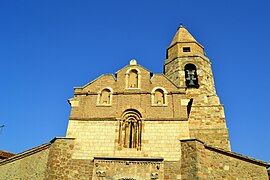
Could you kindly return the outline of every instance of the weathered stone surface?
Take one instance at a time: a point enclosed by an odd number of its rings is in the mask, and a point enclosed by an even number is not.
[[[87,159],[74,159],[73,160],[72,155],[74,151],[74,139],[56,139],[51,146],[48,159],[46,175],[46,179],[91,179],[92,175],[93,163],[91,160]]]
[[[163,159],[143,158],[144,159],[136,158],[120,158],[116,159],[112,158],[97,158],[99,159],[94,159],[94,163],[93,180],[98,180],[102,177],[105,177],[107,179],[134,179],[138,180],[157,179],[164,179],[164,164]]]
[[[212,147],[205,145],[200,141],[195,139],[191,140],[185,140],[181,141],[181,153],[181,169],[182,179],[237,179],[263,179],[267,180],[268,178],[267,172],[265,166],[268,163],[261,162],[235,153],[223,151],[223,150]]]
[[[21,179],[44,179],[46,175],[47,166],[47,162],[49,151],[49,144],[45,144],[30,150],[22,153],[0,161],[0,180]]]

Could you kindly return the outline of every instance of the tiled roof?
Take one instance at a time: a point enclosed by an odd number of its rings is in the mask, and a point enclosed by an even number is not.
[[[5,159],[13,156],[16,154],[11,153],[6,151],[0,150],[0,159]]]

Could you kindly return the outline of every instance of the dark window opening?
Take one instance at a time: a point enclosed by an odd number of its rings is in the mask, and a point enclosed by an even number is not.
[[[189,103],[188,101],[187,110],[187,112],[188,118],[190,114],[193,101],[193,99],[190,99]]]
[[[188,88],[192,87],[197,88],[199,87],[197,74],[196,70],[196,66],[193,64],[187,64],[184,69],[185,71],[185,79],[186,85]]]
[[[134,132],[134,123],[132,122],[130,122],[130,134],[129,139],[130,137],[129,142],[129,148],[133,148],[134,138],[133,140]]]
[[[183,47],[183,52],[190,52],[190,47]]]

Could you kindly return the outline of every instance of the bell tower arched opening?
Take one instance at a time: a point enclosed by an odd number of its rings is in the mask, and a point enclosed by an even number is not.
[[[185,79],[186,87],[190,88],[195,87],[193,88],[197,88],[199,87],[198,80],[197,72],[196,67],[194,64],[186,64],[184,68],[185,74]]]

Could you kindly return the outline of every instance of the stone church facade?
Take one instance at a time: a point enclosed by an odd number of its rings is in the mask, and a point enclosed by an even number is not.
[[[58,137],[47,143],[16,155],[11,155],[0,160],[0,179],[78,179],[111,180],[191,179],[268,179],[267,170],[270,164],[232,152],[230,148],[230,144],[224,112],[224,107],[216,93],[210,60],[205,55],[203,46],[197,42],[184,26],[180,26],[167,50],[163,74],[155,74],[138,64],[135,60],[131,60],[130,64],[113,74],[105,74],[82,87],[74,87],[74,97],[69,100],[71,110],[66,137]]]

